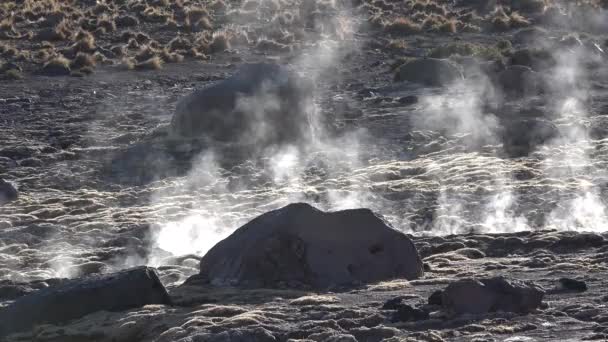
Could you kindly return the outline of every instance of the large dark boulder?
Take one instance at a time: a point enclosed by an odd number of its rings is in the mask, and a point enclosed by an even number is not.
[[[18,197],[18,193],[14,186],[11,184],[0,178],[0,205],[16,200]]]
[[[190,138],[210,138],[217,141],[229,142],[264,144],[296,140],[306,135],[310,130],[309,117],[312,101],[312,83],[284,66],[273,64],[259,63],[257,64],[246,64],[240,67],[234,75],[209,87],[195,91],[178,102],[171,124],[171,132],[175,137]]]
[[[434,58],[424,58],[412,60],[399,67],[395,79],[398,81],[405,81],[430,86],[441,86],[448,85],[456,81],[463,79],[463,75],[459,69],[453,64],[447,60]]]
[[[116,273],[71,280],[55,286],[48,287],[19,298],[9,306],[0,310],[0,337],[13,333],[31,329],[36,325],[45,323],[56,324],[79,318],[88,314],[99,311],[120,311],[143,306],[149,304],[171,304],[169,296],[159,279],[154,269],[146,267],[138,267]]]
[[[323,212],[305,203],[296,203],[264,214],[252,220],[212,248],[201,260],[199,277],[214,285],[233,285],[247,287],[309,287],[321,289],[336,285],[345,286],[397,278],[415,279],[423,275],[422,262],[412,241],[404,234],[392,228],[381,218],[368,209],[356,209],[333,212]]]
[[[448,285],[442,293],[441,303],[448,312],[459,314],[481,314],[499,311],[521,313],[529,313],[540,306],[545,292],[541,287],[533,283],[509,279],[502,277],[493,277],[495,278],[475,279],[464,279],[458,280]]]
[[[502,71],[495,77],[498,88],[503,92],[503,94],[509,97],[517,97],[538,95],[542,90],[543,86],[540,74],[534,71],[529,66],[513,65]]]

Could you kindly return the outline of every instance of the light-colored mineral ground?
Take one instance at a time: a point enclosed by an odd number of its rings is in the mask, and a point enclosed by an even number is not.
[[[209,50],[215,35],[205,31],[205,59],[191,57],[154,71],[126,71],[120,58],[98,64],[93,74],[83,77],[37,75],[34,60],[17,58],[3,50],[0,62],[23,63],[24,78],[0,83],[0,176],[18,187],[20,199],[0,206],[0,298],[2,304],[61,278],[72,278],[145,264],[155,267],[178,306],[152,306],[116,313],[99,312],[61,326],[43,325],[28,333],[10,336],[9,341],[266,341],[308,338],[315,341],[398,341],[405,339],[428,341],[558,341],[608,338],[606,247],[608,224],[608,145],[606,31],[603,9],[570,8],[568,19],[548,21],[562,3],[546,0],[540,13],[520,4],[537,1],[512,1],[488,11],[477,8],[478,18],[467,15],[480,2],[402,1],[344,2],[232,1],[208,14],[214,23],[232,33],[233,45],[224,51]],[[213,289],[202,286],[178,286],[189,276],[198,273],[200,257],[214,244],[257,215],[299,200],[326,210],[367,207],[384,216],[397,229],[411,235],[429,268],[423,279],[410,282],[400,280],[318,295],[290,290]],[[269,148],[253,156],[241,156],[238,147],[166,139],[166,129],[179,97],[231,75],[242,62],[273,60],[287,63],[316,83],[315,108],[311,109],[313,140]],[[551,290],[561,277],[581,278],[590,289],[583,293],[547,293],[543,308],[527,316],[499,313],[475,317],[438,317],[416,322],[391,322],[389,313],[379,309],[387,299],[405,295],[408,303],[418,304],[454,279],[498,274],[536,281]],[[488,63],[510,62],[525,48],[548,50],[551,66],[537,67],[546,91],[509,98],[479,73]],[[396,66],[410,58],[439,55],[450,58],[464,71],[465,79],[439,88],[394,81]],[[122,32],[120,27],[112,33],[95,33],[99,52],[111,49]],[[165,45],[174,37],[142,19],[138,27]],[[38,42],[8,37],[0,41],[33,55]],[[428,24],[440,11],[445,21],[456,20],[454,28]],[[237,44],[240,28],[256,38],[247,44]],[[317,25],[302,27],[305,13],[315,18]],[[30,19],[14,24],[22,33],[29,29]],[[407,25],[395,18],[402,15],[415,20]],[[285,23],[285,12],[296,16],[295,22]],[[279,23],[284,36],[280,37],[272,25]],[[59,42],[53,49],[65,48],[70,42]],[[512,20],[505,29],[497,21]]]

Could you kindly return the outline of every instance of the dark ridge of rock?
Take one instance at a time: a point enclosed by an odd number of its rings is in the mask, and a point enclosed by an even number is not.
[[[464,78],[460,70],[453,64],[446,60],[433,58],[425,58],[423,59],[417,59],[410,61],[399,67],[395,79],[398,81],[406,81],[420,84],[428,86],[444,86]]]
[[[549,120],[533,118],[528,119],[523,119],[515,120],[503,123],[503,128],[500,133],[502,139],[504,152],[510,157],[521,157],[526,156],[548,141],[560,135],[559,130],[557,126]]]
[[[2,205],[8,203],[17,199],[18,197],[18,192],[12,184],[0,178],[0,205]]]
[[[503,278],[505,277],[493,277],[495,278],[475,279],[460,279],[448,285],[442,294],[442,306],[449,312],[460,314],[470,313],[473,314],[480,314],[499,311],[521,313],[528,313],[540,306],[545,292],[541,287],[533,283]]]
[[[310,82],[302,78],[284,66],[273,64],[257,63],[259,64],[245,64],[232,76],[209,87],[195,91],[179,101],[171,123],[171,133],[175,136],[185,138],[210,138],[217,141],[246,143],[266,144],[296,140],[309,134],[309,112],[312,101],[312,86]]]
[[[391,322],[399,322],[416,321],[429,319],[429,312],[418,308],[415,308],[407,304],[401,302],[395,305],[394,310],[396,310],[391,317]]]
[[[381,218],[368,209],[356,209],[333,212],[324,212],[304,203],[295,203],[259,216],[238,229],[231,235],[213,247],[201,260],[199,277],[214,285],[233,285],[245,287],[310,287],[322,289],[337,285],[346,286],[398,278],[415,279],[423,275],[422,262],[412,241],[404,234],[392,228]]]
[[[511,65],[504,70],[497,74],[496,81],[498,88],[506,95],[512,97],[530,96],[537,95],[542,89],[542,84],[540,75],[527,66],[521,65]]]
[[[557,252],[567,253],[586,248],[595,248],[603,246],[606,241],[603,236],[593,233],[576,233],[578,234],[560,236],[560,239],[549,246],[550,250]]]
[[[434,291],[428,298],[428,304],[431,305],[442,305],[442,297],[443,291],[441,290],[436,290],[438,291]]]
[[[19,298],[9,306],[0,310],[0,336],[5,336],[9,334],[30,329],[36,325],[45,323],[56,324],[79,318],[88,314],[100,311],[120,311],[143,306],[149,304],[171,304],[169,296],[159,279],[154,269],[147,267],[138,267],[111,274],[102,275],[86,278],[70,280],[58,285],[45,288]]]
[[[556,62],[553,58],[550,52],[546,50],[541,50],[521,49],[513,52],[510,58],[510,64],[514,66],[518,65],[528,67],[536,71],[547,70],[551,68],[555,67]]]
[[[560,278],[559,281],[560,285],[562,289],[567,290],[579,292],[582,292],[587,291],[587,284],[583,281],[578,280],[570,278]]]

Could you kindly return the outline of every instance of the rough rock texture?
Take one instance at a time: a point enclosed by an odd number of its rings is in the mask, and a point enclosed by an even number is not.
[[[243,64],[232,77],[204,89],[198,90],[179,101],[171,125],[172,133],[179,137],[194,138],[208,137],[221,141],[236,141],[244,143],[255,140],[256,144],[293,140],[306,135],[308,126],[308,113],[312,88],[308,82],[281,65],[263,63]]]
[[[540,91],[541,87],[540,77],[537,72],[533,71],[530,67],[521,65],[513,65],[508,67],[500,73],[498,74],[497,81],[499,88],[507,95],[514,96],[529,95],[535,95]]]
[[[448,311],[459,314],[467,313],[478,314],[500,311],[522,313],[527,313],[539,307],[542,301],[545,291],[540,287],[533,283],[526,283],[516,280],[512,280],[501,277],[493,277],[495,278],[477,279],[462,279],[448,285],[442,294],[442,304]]]
[[[446,85],[458,80],[463,79],[463,76],[459,69],[451,63],[446,60],[433,58],[425,58],[410,61],[400,67],[397,74],[396,79],[399,81],[406,81],[431,86],[441,86]]]
[[[0,178],[0,205],[16,200],[18,197],[18,193],[16,189],[15,189],[13,185]]]
[[[170,304],[170,299],[155,270],[147,267],[139,267],[115,273],[69,281],[57,286],[51,286],[20,298],[10,305],[0,311],[0,337],[16,332],[30,329],[36,325],[44,323],[59,323],[78,318],[97,311],[117,311],[140,307],[149,304]]]
[[[252,287],[275,287],[284,284],[291,286],[303,285],[321,288],[337,285],[346,285],[371,282],[396,278],[416,279],[423,274],[422,263],[414,245],[406,235],[392,228],[367,208],[334,212],[323,212],[303,203],[297,203],[263,214],[237,230],[230,236],[216,245],[201,260],[201,276],[213,284],[228,284]]]

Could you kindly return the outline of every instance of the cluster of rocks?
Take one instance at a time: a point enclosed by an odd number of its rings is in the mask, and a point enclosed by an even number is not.
[[[201,260],[199,274],[186,281],[185,286],[237,287],[242,289],[263,288],[310,290],[319,291],[352,289],[364,284],[399,279],[416,280],[424,275],[424,266],[415,245],[409,237],[391,227],[378,215],[367,209],[358,209],[333,212],[323,212],[305,203],[295,203],[259,216],[237,230],[210,250]],[[154,270],[148,267],[139,267],[115,273],[57,282],[39,290],[22,291],[11,304],[0,310],[0,336],[31,329],[38,324],[61,324],[98,311],[121,311],[152,304],[173,305],[173,301]],[[534,284],[500,277],[456,280],[430,296],[427,305],[421,308],[413,307],[396,298],[384,304],[382,310],[394,310],[392,321],[415,321],[428,319],[433,312],[438,310],[448,315],[481,314],[500,311],[524,314],[533,311],[541,305],[545,290]],[[563,288],[581,289],[584,284],[568,279],[561,281]],[[292,302],[293,306],[329,300],[322,296]]]

